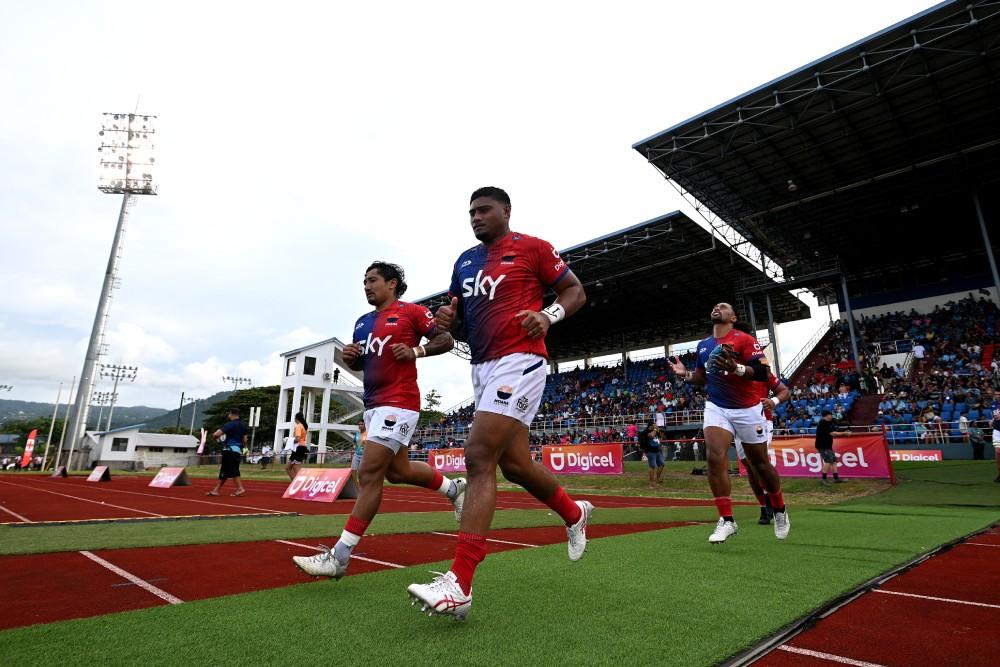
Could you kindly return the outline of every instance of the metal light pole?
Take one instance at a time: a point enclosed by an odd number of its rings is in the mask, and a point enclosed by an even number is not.
[[[241,384],[245,384],[249,387],[251,383],[251,379],[242,377],[226,376],[222,378],[224,382],[232,382],[234,385],[234,392],[238,390],[238,388]]]
[[[132,366],[101,364],[100,376],[113,378],[114,384],[111,396],[109,414],[105,431],[110,431],[111,427],[113,412],[117,396],[117,387],[120,380],[125,380],[130,382],[134,381],[137,375],[138,367]]]
[[[43,457],[42,469],[43,471],[48,460],[48,453],[54,430],[55,423],[60,405],[61,401],[61,394],[63,386],[63,382],[60,382],[55,406],[50,426],[50,429],[46,443],[45,451]]]
[[[187,403],[192,404],[192,411],[190,424],[189,429],[189,435],[193,435],[193,426],[197,409],[197,404],[200,399],[194,398],[189,398],[185,400]],[[179,427],[178,430],[179,433]]]
[[[113,395],[112,392],[96,392],[93,396],[93,404],[100,407],[98,419],[95,428],[99,430],[101,421],[103,416],[103,411],[104,407],[110,405],[112,402],[117,400],[117,394]]]
[[[132,114],[117,114],[105,113],[103,117],[100,134],[98,189],[105,193],[122,195],[122,201],[104,280],[92,328],[75,402],[70,413],[70,452],[82,440],[87,423],[88,411],[95,382],[95,368],[105,352],[104,338],[113,290],[118,286],[118,272],[123,250],[123,238],[127,217],[137,195],[155,195],[158,187],[153,178],[154,164],[155,116]],[[73,466],[70,459],[66,467]]]
[[[59,445],[57,451],[56,459],[53,467],[58,469],[61,458],[61,455],[63,448],[67,431],[69,427],[69,410],[73,402],[74,393],[78,388],[75,375],[71,383],[70,392],[68,397],[67,412],[61,433]]]

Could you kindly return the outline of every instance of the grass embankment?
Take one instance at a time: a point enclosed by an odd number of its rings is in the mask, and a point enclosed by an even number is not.
[[[791,537],[777,543],[770,529],[745,521],[740,534],[720,548],[707,545],[707,526],[697,526],[593,540],[586,557],[577,564],[567,563],[564,544],[492,555],[479,569],[471,618],[464,625],[418,614],[406,602],[405,585],[428,577],[424,569],[441,569],[448,564],[392,571],[166,607],[0,632],[0,653],[4,665],[178,664],[245,665],[343,661],[353,664],[453,664],[713,665],[853,586],[938,545],[1000,519],[1000,493],[989,464],[958,462],[898,466],[901,484],[884,493],[838,504],[793,510]],[[501,512],[497,524],[546,518],[543,512]],[[629,512],[661,514],[662,510],[616,510],[597,513],[601,520]]]

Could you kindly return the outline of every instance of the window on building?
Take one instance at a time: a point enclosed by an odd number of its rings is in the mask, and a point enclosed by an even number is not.
[[[122,452],[127,451],[128,445],[128,438],[115,438],[112,440],[111,451],[116,452]]]
[[[150,447],[149,446],[148,451],[152,453],[162,453],[163,451],[163,447]]]
[[[304,366],[303,371],[304,375],[308,375],[312,376],[315,375],[316,363],[316,358],[314,357],[304,356]]]
[[[296,364],[297,358],[293,357],[286,360],[286,376],[294,376],[296,373]]]
[[[184,454],[188,453],[188,449],[186,448],[175,448],[173,449],[174,453]]]

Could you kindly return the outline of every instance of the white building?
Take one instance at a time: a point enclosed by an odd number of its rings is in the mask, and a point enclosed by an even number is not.
[[[109,430],[105,432],[87,431],[85,436],[83,450],[90,450],[89,466],[98,465],[106,465],[113,469],[139,469],[163,466],[185,466],[191,464],[196,453],[199,442],[194,436],[139,432],[143,424]]]
[[[313,451],[324,454],[328,448],[328,436],[333,430],[343,433],[348,439],[335,436],[336,440],[329,441],[332,449],[344,449],[356,430],[356,422],[363,412],[363,375],[348,368],[342,359],[344,344],[335,337],[303,347],[282,353],[282,374],[274,442],[276,449],[280,451],[285,440],[294,431],[294,415],[301,410],[309,425],[308,441]],[[343,414],[344,407],[331,399],[334,394],[341,399],[339,403],[349,405],[348,414]]]

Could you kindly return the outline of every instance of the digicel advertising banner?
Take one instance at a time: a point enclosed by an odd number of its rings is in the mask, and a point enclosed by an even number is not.
[[[347,498],[357,498],[357,492],[349,468],[326,469],[312,468],[301,469],[287,488],[282,498],[291,499],[322,502],[332,502],[340,496]]]
[[[458,449],[448,449],[432,450],[428,451],[428,464],[436,470],[443,473],[466,472],[464,450],[460,448]]]
[[[850,478],[892,478],[891,466],[883,434],[834,437],[834,451],[837,456],[840,475]],[[782,477],[810,477],[818,475],[821,471],[823,463],[820,454],[815,448],[815,437],[775,437],[769,449],[770,460]],[[742,464],[740,464],[740,474],[746,474]]]
[[[941,450],[890,450],[890,457],[892,461],[943,461],[943,454]]]
[[[576,445],[556,446],[542,446],[542,464],[555,474],[614,475],[619,475],[623,473],[623,447],[621,443],[607,444]]]

